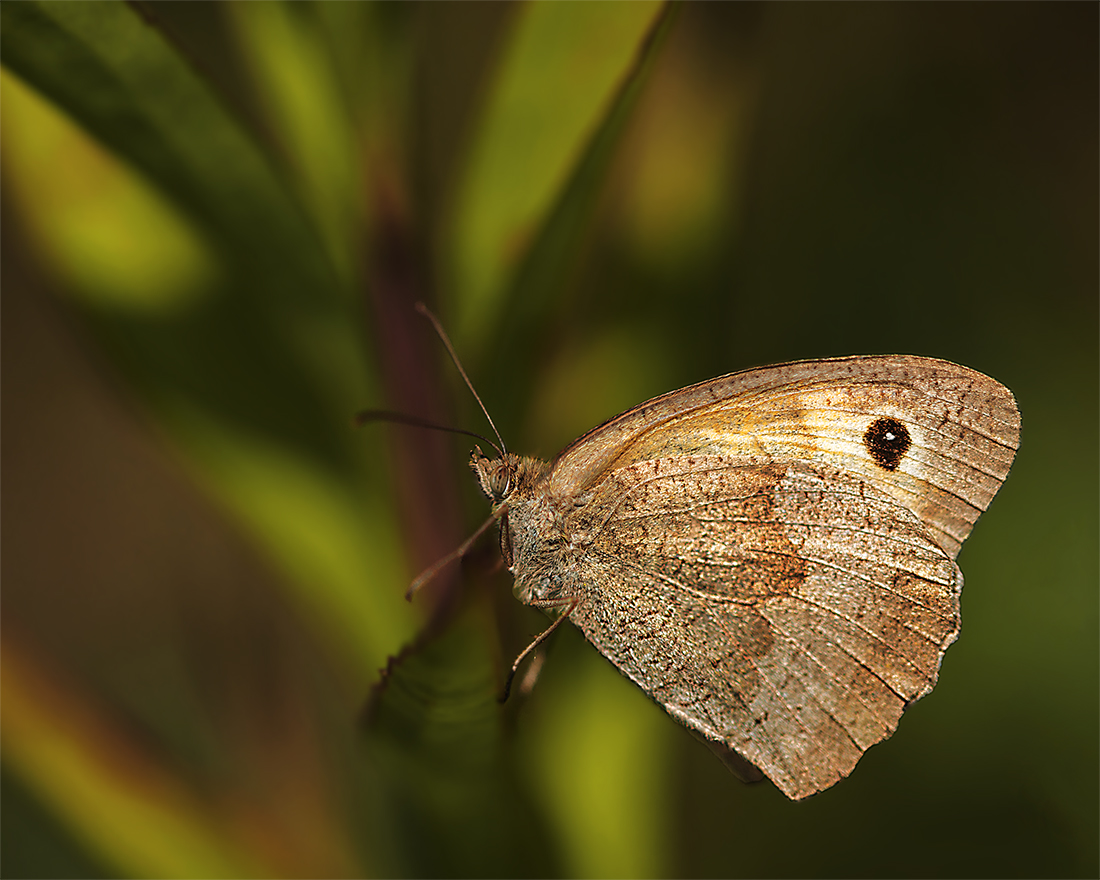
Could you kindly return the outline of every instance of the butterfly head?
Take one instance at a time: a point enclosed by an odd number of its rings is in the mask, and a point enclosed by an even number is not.
[[[533,458],[526,458],[507,452],[496,458],[491,458],[483,453],[480,447],[475,447],[471,453],[470,466],[477,478],[482,491],[491,501],[495,509],[519,489],[527,489],[543,476],[547,468],[546,463]]]

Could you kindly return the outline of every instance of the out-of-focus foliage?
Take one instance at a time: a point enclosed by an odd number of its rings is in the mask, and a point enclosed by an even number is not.
[[[4,876],[645,876],[750,875],[1095,876],[1097,872],[1098,684],[1097,6],[1085,4],[936,5],[664,4],[77,3],[0,3],[0,169],[3,186],[3,417],[2,864]],[[491,538],[407,605],[401,598],[411,575],[458,545],[487,511],[466,472],[464,440],[389,426],[352,427],[357,409],[389,407],[481,431],[482,420],[413,303],[434,305],[511,449],[547,456],[607,416],[660,392],[754,364],[845,353],[906,352],[949,358],[992,374],[1016,392],[1025,427],[1013,474],[963,550],[965,624],[934,693],[909,711],[896,736],[867,754],[849,779],[802,804],[790,804],[768,783],[745,787],[566,627],[551,641],[537,683],[496,704],[503,670],[546,621],[511,598]]]

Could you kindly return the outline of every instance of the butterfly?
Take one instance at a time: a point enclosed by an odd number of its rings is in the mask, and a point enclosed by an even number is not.
[[[959,634],[962,574],[955,560],[963,542],[1006,478],[1019,443],[1020,415],[1011,391],[981,373],[946,361],[914,356],[859,356],[788,363],[725,375],[646,401],[586,433],[549,462],[505,452],[491,458],[475,448],[470,464],[500,523],[502,550],[519,600],[575,625],[592,645],[669,714],[707,742],[743,779],[766,775],[792,800],[819,793],[850,773],[866,749],[894,733],[904,709],[934,688],[943,655]]]

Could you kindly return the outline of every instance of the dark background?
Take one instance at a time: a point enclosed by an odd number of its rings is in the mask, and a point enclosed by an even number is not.
[[[304,206],[300,226],[272,232],[277,209],[248,202],[247,169],[221,163],[225,178],[197,185],[142,162],[144,135],[85,94],[109,93],[44,26],[5,10],[3,133],[3,875],[111,875],[1096,876],[1098,864],[1097,315],[1098,7],[1094,4],[737,4],[688,4],[677,8],[601,167],[564,187],[556,204],[587,204],[557,239],[549,222],[504,243],[520,279],[480,298],[455,267],[485,197],[461,195],[487,104],[526,12],[498,4],[294,8],[275,15],[196,3],[122,7],[161,34],[254,140]],[[594,424],[648,397],[748,365],[850,353],[908,353],[947,358],[990,374],[1015,392],[1023,418],[1021,448],[1007,483],[962,550],[964,626],[934,692],[910,710],[893,739],[870,750],[847,781],[792,805],[767,782],[746,788],[570,631],[558,634],[534,691],[498,711],[490,699],[498,671],[542,624],[508,597],[508,578],[487,573],[495,541],[411,608],[399,601],[411,574],[460,542],[486,512],[465,468],[468,441],[376,426],[355,434],[349,420],[356,408],[390,406],[481,431],[483,423],[412,301],[432,301],[511,449],[547,457]],[[180,208],[206,245],[192,251],[126,201],[126,170],[67,128],[52,142],[28,83],[48,94]],[[395,679],[419,694],[471,669],[471,705],[381,702],[365,740],[354,720],[384,661],[412,640],[434,608],[436,628]],[[592,87],[583,68],[540,86],[558,98],[525,106],[535,128]],[[518,140],[501,178],[538,181],[540,152]],[[568,5],[563,37],[584,47],[593,12]],[[95,43],[97,3],[80,32]],[[220,131],[197,141],[222,150]]]

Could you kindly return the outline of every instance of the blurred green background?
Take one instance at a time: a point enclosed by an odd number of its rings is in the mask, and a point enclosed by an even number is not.
[[[1096,4],[474,4],[0,3],[3,263],[2,862],[3,876],[580,876],[1097,876],[1098,862],[1098,117]],[[386,425],[352,428],[357,409],[386,406],[479,431],[484,424],[414,302],[433,304],[512,450],[548,457],[602,419],[658,393],[751,365],[829,355],[900,352],[948,358],[990,374],[1015,391],[1023,417],[1022,445],[1010,478],[962,551],[964,627],[933,692],[835,788],[794,805],[767,783],[746,787],[566,627],[553,639],[536,686],[497,706],[501,670],[546,621],[513,600],[491,539],[409,605],[401,597],[412,575],[460,542],[488,512],[466,469],[469,440]]]

